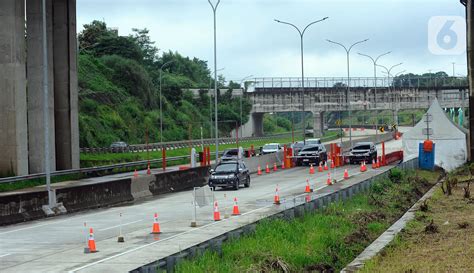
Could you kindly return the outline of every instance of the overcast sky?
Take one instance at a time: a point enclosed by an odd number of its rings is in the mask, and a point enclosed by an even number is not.
[[[329,39],[346,44],[369,38],[369,41],[354,48],[351,54],[351,76],[373,76],[373,65],[369,59],[359,56],[357,52],[376,55],[389,51],[394,53],[380,59],[380,64],[388,66],[403,62],[403,66],[394,69],[394,73],[404,70],[415,73],[425,73],[431,69],[435,71],[443,70],[452,75],[452,62],[456,62],[456,74],[466,75],[466,54],[442,56],[431,54],[428,48],[428,22],[432,16],[465,16],[464,7],[456,0],[241,0],[221,0],[217,13],[217,40],[218,68],[226,67],[222,73],[228,79],[236,80],[249,75],[268,77],[301,76],[299,36],[294,28],[274,22],[275,18],[303,27],[310,22],[328,16],[328,20],[314,25],[305,33],[305,77],[337,77],[346,75],[346,55],[342,48],[325,41]],[[96,19],[105,21],[109,27],[118,27],[120,35],[128,35],[132,28],[149,28],[152,39],[161,51],[173,50],[190,57],[196,57],[207,61],[213,70],[213,27],[212,10],[207,0],[77,0],[78,31],[82,30],[82,25]]]

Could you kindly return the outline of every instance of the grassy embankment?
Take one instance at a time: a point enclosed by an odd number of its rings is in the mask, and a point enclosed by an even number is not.
[[[281,220],[264,221],[258,224],[254,234],[224,244],[221,257],[215,252],[208,251],[201,257],[185,262],[177,266],[177,272],[313,272],[340,270],[350,262],[368,245],[374,240],[395,221],[432,186],[438,174],[433,172],[420,171],[409,173],[403,173],[397,169],[393,171],[390,179],[384,179],[377,181],[368,194],[360,194],[348,201],[332,204],[322,211],[309,214],[289,222]]]
[[[474,272],[474,198],[465,196],[464,187],[468,187],[466,183],[459,182],[453,187],[451,195],[446,195],[440,187],[434,194],[416,214],[415,219],[408,223],[407,227],[402,231],[386,249],[366,264],[362,272]],[[472,180],[471,176],[466,176],[463,171],[452,177],[460,181]]]
[[[81,154],[81,168],[90,167],[144,160],[148,160],[148,153],[144,152],[138,153],[118,153],[96,154]],[[45,184],[45,178],[40,178],[5,184],[0,184],[0,192],[16,190],[38,186]],[[292,139],[289,137],[285,137],[268,140],[263,140],[251,142],[240,142],[241,147],[248,148],[253,144],[256,149],[266,143],[274,142],[281,143],[290,143]],[[52,183],[63,182],[63,181],[76,180],[86,177],[85,175],[77,174],[75,175],[68,175],[52,177]],[[189,155],[189,148],[181,148],[179,149],[171,150],[167,151],[167,157]],[[174,166],[189,163],[189,159],[184,159],[182,160],[172,161],[167,163],[167,166]],[[323,139],[323,141],[330,141],[337,138],[338,134],[335,132],[328,132]],[[149,159],[161,158],[162,154],[161,151],[149,151]],[[133,169],[127,168],[117,168],[108,173],[115,173],[133,171]],[[236,147],[236,144],[227,144],[218,146],[220,150]],[[161,167],[161,163],[151,164],[151,168],[156,168]],[[214,158],[212,151],[215,151],[215,146],[211,146],[211,156]],[[297,137],[296,140],[300,140]],[[144,165],[142,168],[146,168]],[[197,150],[200,151],[199,147]]]

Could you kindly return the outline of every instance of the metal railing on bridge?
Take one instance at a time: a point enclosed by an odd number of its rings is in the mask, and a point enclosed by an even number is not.
[[[408,75],[405,75],[394,78],[380,77],[352,77],[349,81],[352,88],[363,87],[369,88],[373,87],[384,88],[390,87],[399,88],[405,87],[410,88],[431,88],[454,87],[465,88],[469,85],[466,77],[437,77],[421,76],[413,77]],[[267,89],[276,89],[280,88],[285,89],[296,89],[301,88],[301,77],[263,77],[259,78],[254,78],[249,87],[249,91],[259,91]],[[310,88],[343,88],[347,87],[348,79],[343,77],[305,77],[305,89]]]

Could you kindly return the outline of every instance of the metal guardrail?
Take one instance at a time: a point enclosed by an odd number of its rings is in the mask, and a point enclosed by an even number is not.
[[[139,152],[143,152],[157,150],[161,150],[162,148],[171,149],[182,148],[197,147],[203,145],[211,145],[215,143],[215,139],[204,139],[202,140],[198,140],[178,141],[170,142],[156,143],[131,145],[127,147],[119,148],[104,147],[100,148],[81,148],[80,151],[82,153],[118,153]],[[277,134],[268,136],[258,137],[247,137],[239,138],[239,142],[247,142],[252,141],[269,139],[277,137],[291,136],[291,133],[284,133],[282,134]],[[236,143],[236,138],[219,138],[219,144],[231,144]]]
[[[90,174],[100,172],[110,171],[115,169],[126,168],[141,166],[145,166],[149,163],[152,164],[161,163],[163,159],[159,158],[159,159],[144,160],[140,161],[121,163],[116,164],[93,167],[82,168],[78,169],[64,170],[51,172],[51,176],[53,177],[65,175],[80,174]],[[12,177],[0,178],[0,184],[14,183],[15,182],[35,179],[44,178],[46,173],[39,173],[37,174],[33,174],[22,176],[16,176]],[[191,155],[185,155],[183,156],[167,157],[167,162],[176,161],[186,159],[190,159]],[[266,139],[277,136],[281,136],[288,135],[287,133],[277,135],[261,137],[248,138],[248,140],[252,139],[253,140]],[[321,142],[322,141],[328,140],[330,137],[325,137],[321,138]],[[229,138],[225,138],[222,143],[226,143],[225,140],[232,140]],[[200,140],[196,146],[202,145]],[[224,154],[222,150],[219,154],[220,155]],[[212,152],[211,156],[215,154]]]

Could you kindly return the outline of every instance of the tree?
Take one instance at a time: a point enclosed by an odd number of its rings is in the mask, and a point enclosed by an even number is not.
[[[142,52],[143,57],[143,61],[146,65],[151,66],[158,60],[158,55],[159,49],[155,46],[155,42],[151,41],[149,34],[149,30],[145,28],[146,29],[141,29],[133,28],[132,30],[134,33],[131,37],[136,43],[138,45]]]
[[[84,30],[79,33],[78,37],[79,43],[79,50],[90,49],[96,45],[102,38],[107,37],[114,36],[113,32],[108,30],[105,22],[95,20],[88,24],[83,24]]]

